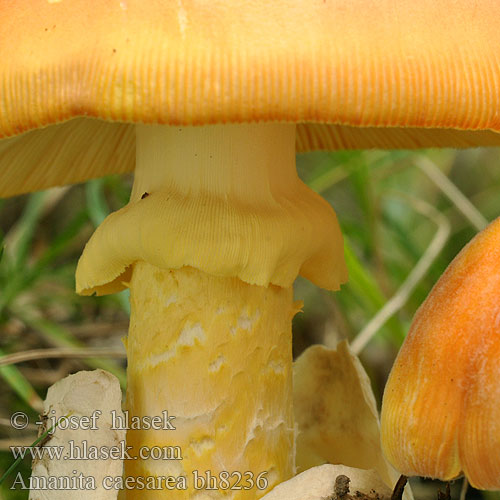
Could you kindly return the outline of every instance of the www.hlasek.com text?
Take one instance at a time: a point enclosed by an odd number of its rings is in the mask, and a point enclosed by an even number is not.
[[[155,460],[183,460],[182,451],[181,446],[172,446],[168,445],[160,446],[142,446],[138,448],[137,453],[133,452],[133,446],[127,446],[125,441],[121,441],[116,445],[110,446],[89,444],[86,440],[76,442],[73,440],[69,440],[63,445],[55,445],[57,446],[45,445],[43,447],[21,446],[11,446],[10,449],[15,459],[29,457],[33,460],[41,460],[45,457],[51,460],[135,460],[139,459],[144,460],[152,459]]]

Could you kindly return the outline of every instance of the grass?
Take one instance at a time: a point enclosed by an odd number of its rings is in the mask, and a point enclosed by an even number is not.
[[[347,338],[357,346],[379,402],[387,375],[415,311],[452,258],[483,224],[499,216],[500,174],[498,149],[468,151],[366,152],[312,153],[298,156],[299,175],[314,189],[319,192],[335,207],[345,238],[345,253],[351,280],[337,293],[323,292],[300,278],[296,285],[296,296],[305,300],[304,311],[294,319],[294,355],[298,354],[309,345],[317,342],[333,345],[340,339]],[[74,292],[74,270],[82,249],[92,232],[105,216],[126,203],[131,187],[131,177],[110,177],[78,185],[0,201],[0,356],[36,349],[53,348],[77,349],[83,347],[117,349],[125,335],[129,310],[127,293],[104,297],[77,297]],[[62,357],[34,360],[0,367],[4,390],[0,394],[0,471],[5,471],[13,461],[7,445],[15,440],[35,438],[35,430],[15,431],[6,423],[13,412],[24,411],[35,421],[48,386],[73,371],[100,367],[115,373],[125,386],[125,365],[123,360],[100,358],[75,359]],[[0,486],[0,498],[25,499],[28,492],[10,491],[5,483]],[[29,475],[30,464],[23,462],[20,470]],[[366,334],[362,343],[358,334]],[[418,498],[426,498],[423,489]]]

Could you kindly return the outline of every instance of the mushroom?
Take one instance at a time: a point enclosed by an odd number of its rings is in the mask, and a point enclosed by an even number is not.
[[[404,2],[383,0],[368,7],[362,0],[264,2],[220,1],[213,2],[167,1],[111,0],[90,6],[85,0],[32,0],[29,9],[10,4],[2,8],[0,122],[0,195],[6,196],[135,169],[135,180],[130,203],[105,221],[86,246],[77,270],[77,292],[107,294],[130,287],[132,312],[127,348],[129,362],[127,404],[131,416],[155,417],[168,409],[176,430],[130,429],[127,439],[136,452],[144,446],[178,445],[184,460],[129,460],[125,466],[127,475],[190,475],[193,470],[241,474],[264,475],[266,485],[236,492],[234,498],[254,498],[293,474],[294,435],[291,382],[291,319],[299,306],[292,302],[292,284],[298,273],[326,289],[335,290],[346,278],[339,227],[333,209],[299,180],[294,168],[294,153],[317,149],[500,145],[496,52],[500,6],[492,0],[472,5],[468,0]],[[158,492],[129,490],[128,498],[155,498]],[[173,492],[176,499],[196,496],[191,483],[188,491]]]
[[[473,486],[480,489],[500,489],[500,462],[497,455],[500,444],[500,384],[500,366],[498,362],[500,354],[500,218],[498,218],[471,241],[454,259],[417,312],[393,367],[384,392],[381,421],[382,443],[387,458],[399,471],[408,476],[416,475],[451,480],[463,472]]]

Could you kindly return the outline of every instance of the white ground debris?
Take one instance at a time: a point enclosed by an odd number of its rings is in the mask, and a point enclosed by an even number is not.
[[[346,476],[350,479],[349,486],[349,493],[353,498],[378,499],[382,500],[391,497],[391,491],[383,482],[374,470],[357,469],[341,465],[326,464],[319,466],[313,467],[276,486],[272,491],[264,496],[261,500],[340,500],[350,498],[347,494],[343,496],[338,495],[335,490],[336,479],[340,476]]]
[[[47,397],[44,403],[43,432],[53,426],[55,421],[67,415],[67,420],[61,421],[56,427],[50,439],[41,442],[44,448],[43,458],[34,458],[30,481],[25,483],[30,489],[29,500],[109,500],[117,498],[118,490],[112,487],[113,481],[122,476],[123,470],[123,455],[121,451],[125,446],[125,431],[112,429],[113,411],[116,416],[123,417],[121,406],[122,393],[119,383],[115,376],[103,370],[78,372],[59,381],[49,388]],[[50,457],[50,453],[61,453],[60,458]],[[113,458],[104,458],[112,452]]]

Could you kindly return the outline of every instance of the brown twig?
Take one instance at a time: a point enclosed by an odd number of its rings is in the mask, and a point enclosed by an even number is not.
[[[448,481],[446,484],[446,489],[444,493],[439,490],[438,489],[437,496],[438,500],[451,500],[450,485],[450,484]]]
[[[407,476],[401,475],[395,485],[391,496],[391,500],[401,500],[403,495],[404,489],[406,485],[408,480]]]
[[[50,358],[89,358],[96,357],[119,358],[126,358],[126,352],[122,349],[98,348],[70,348],[62,347],[60,348],[34,349],[10,354],[0,357],[0,366],[3,366],[15,364],[31,360]]]

